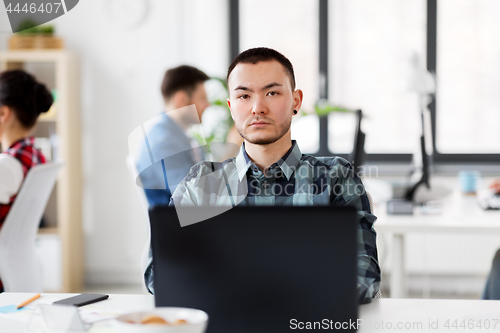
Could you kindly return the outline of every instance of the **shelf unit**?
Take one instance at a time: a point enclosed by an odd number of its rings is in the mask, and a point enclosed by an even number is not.
[[[81,165],[81,153],[79,79],[79,68],[76,56],[70,52],[63,50],[24,50],[22,51],[0,51],[0,70],[17,69],[23,69],[31,64],[52,64],[54,71],[54,87],[57,91],[56,106],[56,113],[49,118],[40,118],[35,133],[43,126],[51,126],[58,138],[57,151],[57,158],[65,161],[65,165],[61,171],[56,184],[56,189],[54,197],[55,221],[47,228],[40,228],[39,235],[56,234],[60,240],[61,252],[61,290],[49,290],[60,292],[78,292],[82,290],[84,272],[82,222]]]

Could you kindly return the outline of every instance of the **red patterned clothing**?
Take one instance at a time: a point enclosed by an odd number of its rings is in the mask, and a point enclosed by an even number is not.
[[[34,165],[46,163],[46,159],[40,151],[34,147],[34,137],[27,137],[29,138],[24,138],[12,144],[10,148],[2,153],[9,155],[13,157],[20,162],[22,169],[23,180],[27,173]],[[17,195],[17,192],[11,196],[9,202],[4,204],[0,203],[0,229]]]

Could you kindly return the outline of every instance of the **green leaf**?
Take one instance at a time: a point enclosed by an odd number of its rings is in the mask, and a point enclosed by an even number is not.
[[[23,20],[19,25],[17,30],[18,30],[20,34],[34,34],[39,32],[38,23],[31,19],[25,19],[27,20]]]
[[[45,34],[50,35],[54,34],[55,30],[54,26],[52,25],[47,25],[39,26],[37,22],[31,19],[26,19],[21,22],[18,27],[19,34]]]
[[[326,116],[330,113],[333,112],[355,112],[352,110],[348,109],[344,107],[338,106],[333,105],[327,102],[319,102],[315,104],[314,108],[317,115],[321,117]]]

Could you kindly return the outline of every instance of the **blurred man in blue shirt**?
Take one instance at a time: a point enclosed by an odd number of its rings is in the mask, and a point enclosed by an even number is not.
[[[194,124],[200,124],[202,115],[209,104],[204,84],[209,78],[205,73],[194,67],[183,65],[166,71],[161,87],[165,108],[165,112],[147,122],[142,125],[145,143],[140,153],[140,157],[135,161],[137,168],[140,172],[140,181],[145,193],[150,207],[157,205],[167,205],[175,188],[187,174],[192,166],[204,159],[203,150],[186,133],[187,129]]]

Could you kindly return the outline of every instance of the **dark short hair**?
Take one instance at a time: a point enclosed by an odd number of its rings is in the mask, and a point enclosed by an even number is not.
[[[45,85],[36,81],[35,77],[21,70],[11,70],[0,73],[0,106],[7,106],[11,108],[19,121],[24,128],[29,129],[34,126],[39,115],[49,110],[53,103],[53,97]]]
[[[191,66],[183,65],[167,70],[165,73],[161,87],[161,91],[163,98],[167,100],[171,98],[176,92],[182,90],[186,92],[191,95],[196,88],[197,83],[202,83],[210,79],[205,73],[198,69]]]
[[[290,78],[291,86],[293,92],[295,89],[295,79],[293,67],[290,61],[284,55],[273,49],[268,48],[264,47],[257,47],[259,48],[254,48],[244,51],[237,56],[236,56],[229,67],[227,75],[227,80],[229,80],[229,77],[234,68],[240,63],[248,63],[255,64],[262,61],[268,61],[275,60],[282,64]]]

